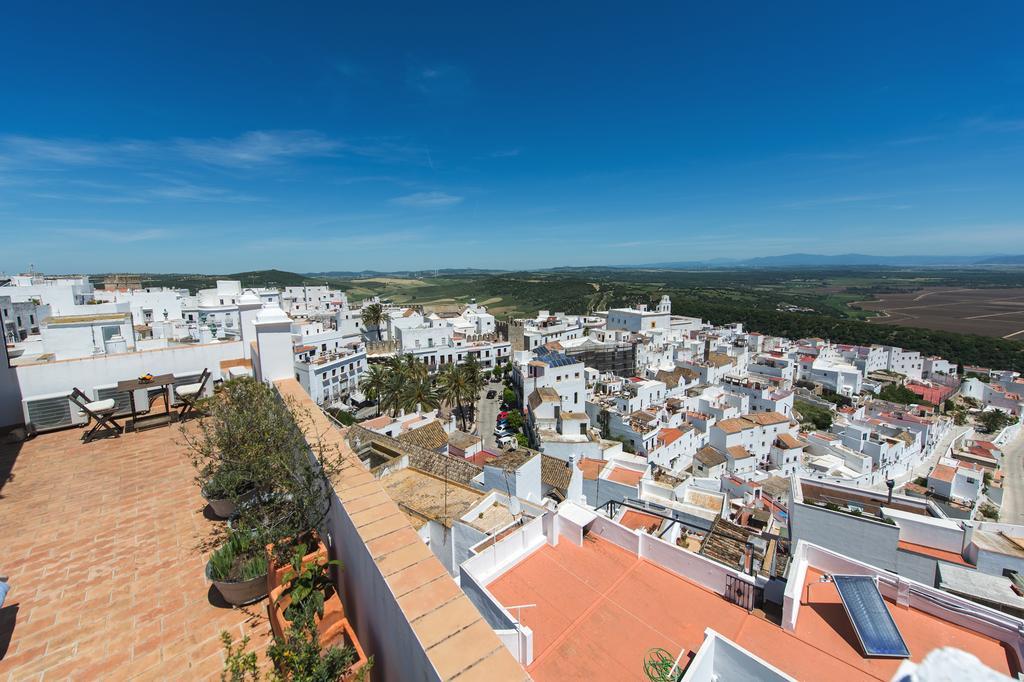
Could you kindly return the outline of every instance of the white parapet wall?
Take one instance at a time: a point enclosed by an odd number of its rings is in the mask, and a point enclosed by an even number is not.
[[[22,399],[38,395],[68,392],[76,386],[88,393],[93,387],[114,384],[121,380],[133,379],[147,373],[184,375],[198,373],[205,369],[211,371],[211,382],[221,378],[220,362],[242,358],[242,344],[239,340],[205,344],[184,345],[152,350],[119,354],[108,354],[42,363],[16,366],[15,370]]]

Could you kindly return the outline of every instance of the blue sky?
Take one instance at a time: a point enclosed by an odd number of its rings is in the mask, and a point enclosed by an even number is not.
[[[149,271],[230,272],[274,267],[298,271],[617,264],[790,253],[1024,253],[1024,3],[695,3],[324,3],[109,3],[8,3],[0,30],[0,270],[23,271],[30,263],[47,272]]]

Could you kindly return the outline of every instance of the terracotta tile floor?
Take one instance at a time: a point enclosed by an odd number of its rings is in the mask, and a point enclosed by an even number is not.
[[[0,574],[10,575],[11,590],[0,616],[0,654],[0,680],[103,679],[210,679],[218,677],[224,661],[218,633],[226,629],[237,638],[252,633],[251,650],[262,650],[269,635],[264,602],[241,610],[211,605],[211,587],[204,576],[209,540],[224,524],[208,520],[177,425],[82,445],[78,429],[42,435],[21,445],[0,445]],[[5,482],[2,475],[9,470],[12,477]]]

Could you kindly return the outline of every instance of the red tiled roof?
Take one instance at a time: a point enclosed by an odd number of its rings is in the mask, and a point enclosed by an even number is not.
[[[658,436],[658,440],[665,446],[669,445],[684,435],[683,431],[677,428],[665,427],[660,430]]]
[[[960,554],[922,545],[915,544],[900,540],[898,543],[898,548],[918,554],[921,554],[953,563],[967,566],[971,566]]]
[[[616,466],[612,469],[607,478],[611,481],[630,486],[636,486],[643,476],[643,472]]]
[[[950,466],[938,463],[929,475],[929,477],[949,483],[951,483],[955,477],[956,469]]]
[[[656,532],[661,525],[661,519],[655,516],[639,511],[631,510],[627,510],[618,523],[632,530],[643,529],[650,533]]]

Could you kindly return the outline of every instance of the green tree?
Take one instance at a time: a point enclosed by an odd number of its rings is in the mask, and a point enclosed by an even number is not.
[[[403,401],[409,411],[418,409],[431,410],[438,408],[440,404],[439,392],[429,376],[416,376],[407,378]]]
[[[462,371],[460,367],[454,364],[448,364],[443,367],[438,376],[438,388],[440,397],[448,406],[457,410],[461,417],[463,430],[467,430],[466,413],[463,407],[464,402],[473,394],[468,383],[466,373]]]
[[[918,395],[903,385],[899,384],[888,384],[882,389],[878,395],[882,400],[903,404],[923,404],[926,402]]]
[[[514,409],[509,411],[508,410],[507,423],[509,428],[514,431],[519,431],[523,429],[524,425],[524,418],[522,412]]]
[[[1007,413],[997,408],[992,410],[987,410],[980,415],[979,421],[986,433],[995,433],[1014,423],[1015,419]]]
[[[387,313],[382,304],[378,303],[373,303],[362,308],[361,313],[361,320],[363,324],[367,329],[372,328],[376,329],[378,342],[382,340],[382,327],[386,325],[390,320],[390,315]]]
[[[359,389],[367,399],[377,402],[377,414],[380,415],[381,406],[380,401],[387,382],[387,371],[381,364],[370,364],[362,376],[359,383]]]

